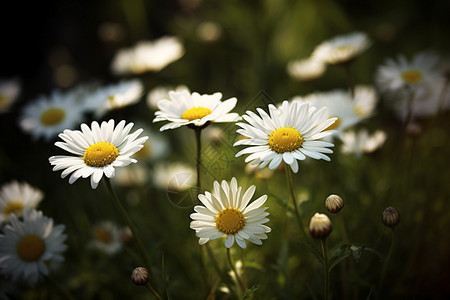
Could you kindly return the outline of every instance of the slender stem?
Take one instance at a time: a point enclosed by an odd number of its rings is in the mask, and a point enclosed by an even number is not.
[[[237,271],[231,257],[230,248],[227,248],[227,256],[228,262],[230,266],[230,267],[235,275],[237,281],[242,290],[242,292],[244,292],[248,289],[247,288],[242,281],[242,280]]]
[[[402,132],[406,132],[405,131],[412,118],[412,109],[414,97],[414,92],[413,88],[408,88],[408,93],[409,93],[407,101],[407,113],[403,127],[403,128]]]
[[[342,232],[343,238],[345,245],[349,245],[349,242],[347,234],[344,223],[343,219],[340,213],[339,212],[335,215],[337,215],[338,221],[340,227]]]
[[[289,186],[292,202],[293,200],[294,210],[298,224],[305,239],[306,241],[307,237],[306,232],[305,232],[303,224],[298,207],[295,195],[294,186],[291,170],[289,166],[285,164],[286,175]]]
[[[146,264],[150,269],[151,261],[141,239],[134,225],[122,204],[121,203],[114,190],[112,187],[111,182],[109,178],[105,177],[104,181],[107,189],[110,193],[112,195],[112,199],[114,204],[117,208],[125,221],[132,232],[133,238],[136,240],[138,248]],[[156,291],[152,288],[154,292],[158,299],[162,299]],[[150,282],[147,284],[150,285]]]
[[[343,67],[344,67],[346,72],[347,76],[348,85],[350,93],[352,100],[354,97],[354,91],[355,85],[354,87],[354,82],[351,70],[351,62],[346,62],[348,63],[345,63]]]
[[[328,256],[328,251],[327,247],[326,238],[322,238],[324,239],[321,239],[321,244],[323,257],[324,275],[324,299],[327,300],[329,296],[329,275]]]
[[[391,228],[391,244],[388,253],[384,262],[383,265],[380,276],[379,285],[379,289],[380,291],[383,285],[387,270],[390,258],[391,258],[393,251],[395,247],[396,241],[396,236],[394,228]]]
[[[55,286],[55,287],[66,299],[71,300],[75,300],[76,298],[72,296],[70,292],[63,286],[57,281],[54,279],[52,275],[49,275],[48,278],[51,284]]]
[[[197,151],[196,161],[197,179],[197,191],[200,192],[201,190],[201,180],[200,176],[201,160],[201,134],[202,128],[196,127],[195,130],[196,137]]]
[[[162,273],[163,285],[165,292],[166,298],[167,300],[171,300],[171,299],[167,286],[166,274],[165,269],[165,260],[164,253],[162,253],[162,260],[161,267]]]
[[[163,298],[157,293],[155,289],[151,286],[150,281],[144,286],[155,296],[155,298],[159,300],[163,300]]]

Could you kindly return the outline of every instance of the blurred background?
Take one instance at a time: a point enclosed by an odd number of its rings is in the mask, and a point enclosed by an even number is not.
[[[149,172],[142,185],[130,187],[117,186],[117,190],[152,252],[155,282],[161,286],[162,273],[166,274],[173,299],[205,299],[204,284],[199,273],[197,239],[189,226],[192,203],[183,203],[185,194],[172,195],[152,181],[158,162],[180,161],[194,167],[195,137],[189,129],[159,133],[160,123],[152,124],[155,109],[146,104],[146,94],[156,87],[183,85],[202,94],[221,92],[224,100],[235,96],[239,101],[234,111],[243,114],[248,107],[261,107],[300,95],[346,87],[347,79],[340,68],[331,65],[320,79],[300,83],[288,75],[286,68],[289,61],[308,57],[318,44],[335,36],[356,31],[366,32],[374,44],[352,64],[355,83],[373,85],[376,68],[388,58],[403,54],[409,57],[420,51],[431,49],[447,57],[450,47],[450,1],[388,1],[324,0],[212,1],[190,0],[166,1],[126,0],[60,1],[8,1],[2,5],[1,30],[2,42],[0,79],[18,78],[21,84],[21,94],[8,113],[0,115],[0,184],[14,180],[25,181],[42,190],[46,196],[39,207],[57,223],[66,225],[69,249],[65,255],[66,261],[57,275],[61,282],[77,299],[151,299],[147,290],[132,285],[129,276],[140,260],[126,249],[112,256],[86,249],[94,224],[106,219],[122,224],[102,185],[94,192],[85,179],[70,185],[51,169],[48,158],[61,152],[52,141],[34,140],[17,125],[21,109],[42,94],[48,95],[55,89],[68,90],[82,83],[97,81],[107,84],[130,78],[142,79],[145,92],[140,102],[104,116],[102,120],[121,119],[143,124],[166,139],[170,150],[163,160],[144,162]],[[336,150],[331,163],[315,161],[304,164],[296,178],[305,224],[316,211],[325,211],[323,203],[328,194],[340,194],[346,202],[343,213],[350,239],[363,250],[357,264],[358,276],[349,286],[359,288],[353,299],[375,298],[372,287],[379,275],[381,261],[389,249],[390,236],[381,222],[381,212],[388,206],[397,207],[402,219],[397,231],[398,240],[389,268],[385,288],[376,296],[385,299],[446,299],[449,295],[450,245],[447,232],[450,225],[450,187],[448,133],[450,129],[449,112],[418,122],[422,129],[417,135],[403,136],[400,122],[386,106],[381,97],[375,116],[363,124],[372,130],[383,128],[389,137],[380,150],[360,158],[344,155]],[[285,219],[288,202],[287,190],[277,188],[286,184],[282,172],[277,172],[271,177],[247,175],[243,157],[222,163],[222,170],[204,175],[205,189],[211,188],[213,179],[220,180],[235,176],[245,188],[255,183],[258,195],[269,194],[272,233],[261,247],[251,246],[244,252],[237,248],[236,255],[246,254],[249,281],[256,285],[254,299],[321,299],[321,266],[315,257],[302,246],[294,219]],[[143,40],[153,40],[167,35],[176,36],[183,42],[185,53],[181,58],[159,71],[130,76],[116,76],[111,71],[111,63],[116,53]],[[22,287],[21,292],[11,292],[11,299],[59,299],[63,296],[45,283],[37,288]],[[227,136],[217,147],[231,160],[237,151],[230,147],[235,139],[233,125],[220,126]],[[331,273],[333,299],[339,299],[342,292],[338,267]],[[222,241],[212,244],[219,260],[225,257]],[[339,244],[341,237],[336,225],[335,234],[330,237],[330,247]],[[217,299],[233,299],[227,292],[216,292]],[[206,146],[215,143],[212,139],[204,141]]]

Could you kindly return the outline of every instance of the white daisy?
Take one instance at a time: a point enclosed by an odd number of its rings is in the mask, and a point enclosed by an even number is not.
[[[382,130],[378,130],[374,133],[370,135],[366,129],[362,129],[357,132],[353,131],[349,131],[341,134],[340,137],[343,143],[341,149],[342,153],[347,154],[354,153],[358,157],[365,153],[370,153],[376,150],[381,147],[384,143],[387,137],[386,133]]]
[[[56,142],[55,145],[75,155],[65,155],[53,156],[49,158],[50,164],[54,166],[53,171],[64,170],[60,176],[63,178],[70,174],[69,183],[71,184],[81,177],[86,178],[90,176],[91,187],[95,189],[103,176],[110,178],[115,175],[115,167],[122,167],[138,161],[130,157],[142,148],[144,142],[148,137],[143,137],[137,138],[143,130],[139,129],[130,135],[129,133],[134,123],[130,123],[125,126],[125,121],[123,120],[114,127],[114,119],[107,122],[102,122],[100,126],[96,121],[92,122],[91,128],[85,124],[81,124],[81,131],[77,130],[66,130],[58,136],[65,142]]]
[[[137,79],[132,80],[123,80],[116,84],[111,84],[97,89],[91,94],[86,96],[85,99],[86,107],[94,111],[97,117],[104,115],[108,111],[121,108],[138,102],[143,94],[143,85],[141,81]]]
[[[1,187],[0,194],[0,224],[5,221],[7,221],[12,214],[13,214],[19,217],[22,216],[24,210],[27,208],[33,209],[36,208],[39,203],[42,199],[43,195],[42,191],[33,187],[27,183],[20,183],[16,181],[12,181],[12,182],[5,184]]]
[[[441,76],[437,68],[440,61],[439,56],[428,52],[421,52],[414,55],[411,61],[408,61],[404,55],[399,55],[397,61],[392,59],[387,59],[384,65],[378,67],[375,80],[379,88],[384,92],[396,92],[406,87],[413,87],[435,81]]]
[[[332,39],[325,41],[316,47],[311,56],[316,60],[321,61],[325,63],[332,64],[340,64],[349,62],[356,58],[360,54],[366,50],[370,47],[372,42],[366,34],[361,32],[354,32],[350,34],[337,36]]]
[[[93,227],[92,233],[92,238],[87,247],[98,250],[105,253],[109,255],[113,255],[117,253],[121,250],[123,246],[123,242],[121,238],[121,229],[114,223],[110,221],[103,221]]]
[[[291,100],[294,102],[308,102],[312,105],[318,108],[325,107],[327,108],[327,117],[336,117],[337,121],[328,129],[334,129],[340,132],[372,116],[374,112],[378,100],[375,91],[372,87],[364,86],[357,86],[355,89],[355,95],[353,99],[348,91],[342,90],[334,90],[327,92],[314,93],[303,97],[295,97]]]
[[[111,68],[113,73],[117,75],[136,74],[140,74],[149,71],[159,71],[169,64],[181,58],[184,54],[184,47],[180,40],[176,37],[169,36],[165,36],[153,41],[142,41],[133,47],[119,50],[113,60]]]
[[[271,230],[268,226],[263,225],[269,221],[268,217],[267,207],[261,207],[267,199],[267,195],[262,196],[249,204],[257,188],[253,184],[242,194],[242,187],[238,186],[236,178],[233,177],[230,183],[224,181],[220,184],[214,180],[214,189],[212,193],[205,191],[205,194],[199,194],[198,198],[204,206],[198,205],[194,207],[195,213],[189,215],[193,221],[189,225],[196,232],[196,236],[199,237],[199,244],[202,245],[211,240],[217,239],[225,236],[225,247],[230,248],[235,242],[242,248],[246,248],[246,240],[258,245],[262,245],[262,240],[267,239],[267,235]]]
[[[4,113],[8,111],[12,105],[17,99],[21,90],[21,84],[19,80],[17,79],[6,79],[0,81],[0,113]]]
[[[307,59],[299,60],[295,60],[288,62],[287,67],[287,72],[289,76],[296,80],[301,81],[306,81],[315,79],[323,75],[327,66],[321,61],[310,58]]]
[[[13,281],[25,281],[32,285],[38,282],[41,277],[49,275],[49,269],[55,269],[64,259],[62,253],[68,248],[64,243],[66,236],[63,232],[65,228],[64,224],[54,226],[52,219],[44,216],[40,211],[26,209],[24,213],[22,222],[14,215],[11,216],[10,223],[3,228],[3,234],[0,234],[0,274],[11,277]]]
[[[184,85],[179,85],[175,87],[169,86],[158,86],[152,89],[147,95],[146,102],[147,100],[147,105],[152,109],[157,110],[158,108],[158,103],[160,100],[169,98],[169,92],[171,91],[180,92],[184,90],[190,93],[190,91],[188,87]]]
[[[237,102],[237,98],[231,98],[222,102],[220,99],[222,98],[222,93],[216,93],[209,95],[205,94],[201,95],[195,92],[191,94],[187,91],[175,92],[171,91],[169,94],[169,99],[163,99],[158,102],[159,111],[155,112],[155,118],[152,122],[165,121],[171,122],[163,126],[159,129],[162,131],[169,129],[174,129],[184,125],[196,126],[200,127],[205,125],[208,122],[234,122],[240,119],[239,115],[236,113],[229,113],[235,106]]]
[[[237,130],[238,133],[248,138],[237,141],[234,146],[241,145],[250,146],[236,153],[236,157],[245,154],[250,154],[244,161],[256,164],[260,164],[260,169],[268,165],[270,169],[276,169],[282,161],[289,165],[295,174],[298,170],[298,164],[297,160],[304,160],[307,156],[316,159],[331,160],[326,154],[334,153],[329,147],[335,146],[333,144],[322,140],[324,138],[334,133],[334,130],[327,130],[338,118],[331,118],[327,119],[327,109],[324,107],[318,110],[308,103],[301,103],[284,101],[278,109],[272,104],[269,105],[269,114],[259,108],[257,110],[260,116],[250,111],[242,117],[250,124],[242,123],[237,123],[242,129]]]
[[[20,118],[20,125],[23,130],[32,134],[34,138],[44,137],[47,140],[54,138],[57,134],[63,130],[72,128],[78,124],[83,120],[83,114],[86,108],[78,103],[75,93],[67,92],[53,91],[50,96],[40,96],[22,110],[22,114]]]

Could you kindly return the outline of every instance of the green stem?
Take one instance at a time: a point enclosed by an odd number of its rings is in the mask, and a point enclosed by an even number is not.
[[[75,300],[76,298],[72,296],[70,292],[63,286],[57,281],[52,277],[54,276],[49,275],[48,278],[50,282],[66,299],[71,300]]]
[[[321,239],[321,244],[323,257],[324,275],[324,299],[327,300],[329,296],[329,275],[328,256],[328,251],[327,247],[326,238],[322,238],[324,239]]]
[[[347,76],[348,85],[350,93],[352,99],[353,101],[354,95],[354,91],[355,87],[353,78],[351,70],[351,62],[346,62],[348,63],[345,63],[343,67],[344,67],[346,72]]]
[[[344,223],[343,219],[340,213],[339,212],[335,215],[337,215],[338,221],[340,227],[342,232],[343,238],[345,245],[349,246],[349,242],[347,234]]]
[[[289,165],[285,165],[285,167],[286,175],[289,186],[291,198],[294,206],[294,210],[297,221],[301,231],[305,239],[305,241],[307,240],[307,236],[303,225],[297,203],[295,195],[294,186],[292,175],[292,172]]]
[[[136,240],[138,248],[148,268],[150,269],[151,261],[146,250],[142,241],[134,225],[122,204],[121,203],[114,190],[112,187],[111,180],[108,178],[106,176],[104,181],[107,189],[110,193],[112,195],[112,199],[114,204],[117,208],[125,221],[132,232],[133,238]],[[152,287],[154,293],[156,298],[156,294],[158,299],[162,299],[156,291]],[[148,284],[150,287],[150,282]]]
[[[414,96],[414,92],[413,88],[409,88],[408,90],[409,96],[408,94],[407,105],[407,113],[404,124],[403,125],[402,133],[405,133],[405,131],[412,118],[412,108]]]
[[[156,299],[161,300],[163,299],[156,291],[152,286],[151,287],[150,280],[145,286],[155,297]]]
[[[195,129],[197,150],[196,160],[197,180],[197,191],[200,192],[201,190],[201,180],[200,176],[201,160],[201,134],[202,128],[198,127],[195,128]]]
[[[396,236],[394,228],[391,228],[391,235],[392,239],[391,240],[391,244],[388,253],[384,262],[383,265],[380,276],[379,285],[379,290],[381,290],[382,286],[383,286],[389,262],[396,244]]]
[[[229,264],[231,269],[235,275],[236,279],[237,280],[239,285],[243,292],[247,291],[247,287],[244,284],[236,269],[231,257],[230,248],[227,248],[227,256],[228,262]]]

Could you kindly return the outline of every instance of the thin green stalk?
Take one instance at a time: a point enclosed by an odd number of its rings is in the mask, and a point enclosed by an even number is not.
[[[151,266],[151,261],[146,250],[142,241],[134,225],[122,204],[121,203],[114,190],[112,187],[111,181],[109,178],[105,177],[104,181],[107,189],[110,193],[112,195],[112,199],[114,204],[117,208],[125,221],[132,232],[133,236],[137,243],[138,249],[140,252],[148,268]],[[154,293],[156,298],[156,294],[158,299],[162,299],[156,291],[152,287]],[[150,282],[148,284],[150,287]]]
[[[394,228],[390,228],[391,230],[391,244],[388,253],[384,262],[382,268],[380,275],[379,285],[378,286],[379,290],[381,290],[384,283],[385,275],[386,277],[387,270],[389,263],[389,261],[391,257],[396,244],[396,237],[395,230]]]
[[[54,279],[52,275],[49,275],[48,278],[50,282],[65,298],[69,300],[75,300],[76,298],[72,296],[70,292],[56,280]]]
[[[344,223],[343,219],[340,213],[339,212],[335,215],[337,215],[339,226],[340,226],[343,237],[343,238],[345,245],[349,245],[349,242],[347,234]]]
[[[242,290],[242,292],[246,292],[247,291],[247,287],[244,284],[236,269],[231,257],[230,248],[227,248],[227,256],[228,262],[230,266],[231,269],[235,275],[236,279],[237,280],[239,285]]]
[[[354,97],[354,90],[355,88],[354,81],[351,70],[351,62],[348,62],[343,65],[343,68],[344,66],[346,72],[348,85],[350,93],[352,100]]]
[[[328,251],[327,247],[326,238],[322,238],[324,239],[321,239],[321,245],[323,257],[324,275],[324,299],[327,300],[329,297],[329,272]]]
[[[201,161],[201,136],[202,128],[198,127],[194,128],[196,136],[197,151],[196,160],[197,180],[197,191],[200,192],[201,190],[201,179],[200,175]]]
[[[412,118],[412,108],[414,97],[414,92],[413,88],[409,87],[408,90],[409,93],[407,101],[407,114],[403,125],[402,132],[403,133],[404,133],[406,129]]]
[[[155,298],[159,300],[163,300],[163,298],[157,293],[155,289],[151,286],[150,281],[144,286],[155,296]]]
[[[286,175],[289,186],[292,202],[293,200],[294,210],[298,224],[303,235],[305,237],[305,241],[307,240],[307,236],[303,225],[297,203],[295,195],[294,186],[291,170],[289,166],[285,164]]]

